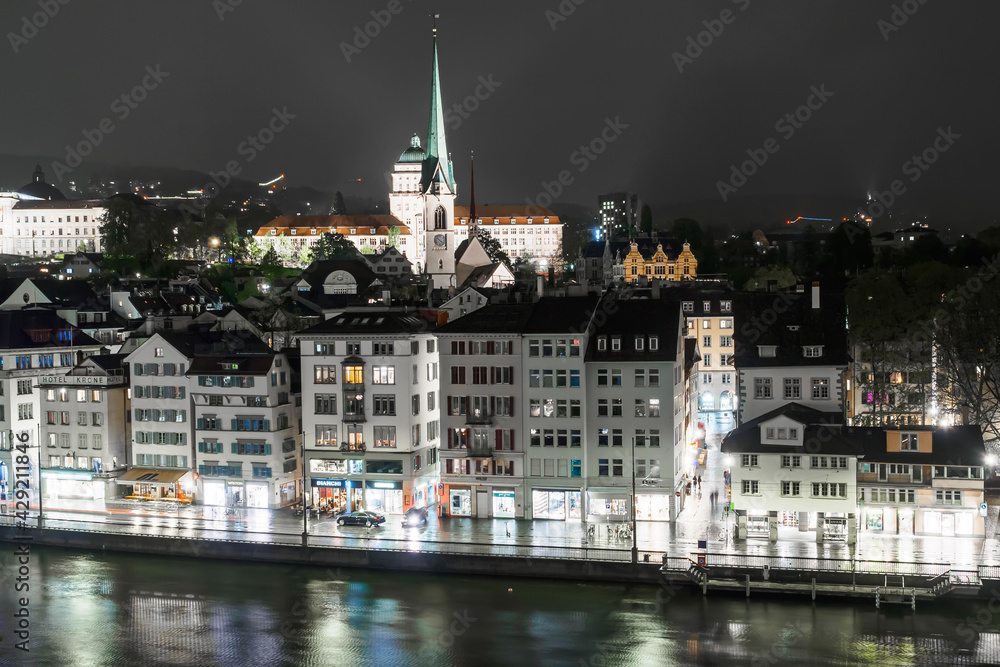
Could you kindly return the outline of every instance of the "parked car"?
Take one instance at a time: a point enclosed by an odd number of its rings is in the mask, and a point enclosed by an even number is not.
[[[385,517],[375,512],[363,510],[354,512],[338,517],[337,521],[338,525],[343,526],[347,525],[364,526],[368,527],[381,525],[386,521]]]
[[[411,507],[404,515],[402,521],[402,525],[405,527],[415,527],[428,525],[428,508]]]

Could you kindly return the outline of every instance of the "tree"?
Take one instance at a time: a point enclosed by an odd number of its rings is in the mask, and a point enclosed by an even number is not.
[[[133,232],[137,224],[138,211],[134,203],[121,197],[113,197],[108,201],[105,213],[100,219],[99,227],[105,254],[113,258],[124,258],[133,256],[132,240]]]
[[[401,231],[398,226],[392,226],[388,231],[387,237],[387,241],[389,246],[399,248],[400,239]]]
[[[334,259],[346,259],[355,257],[357,251],[352,242],[341,234],[328,232],[321,235],[312,246],[310,258],[312,262]]]
[[[274,245],[271,245],[264,254],[261,260],[261,265],[268,268],[275,268],[281,266],[281,259]]]
[[[651,234],[653,229],[653,221],[651,207],[647,204],[643,204],[641,211],[640,222],[640,231],[647,234]]]
[[[346,215],[347,213],[343,196],[341,192],[337,191],[335,194],[333,203],[330,209],[330,215]]]
[[[837,226],[827,241],[822,264],[827,275],[834,276],[843,276],[849,274],[857,274],[873,265],[873,251],[870,231],[867,227],[863,227],[852,221],[847,221]]]
[[[511,268],[511,262],[509,257],[504,251],[499,241],[491,236],[488,230],[480,227],[477,232],[477,238],[492,262],[498,262],[502,263],[509,268]]]

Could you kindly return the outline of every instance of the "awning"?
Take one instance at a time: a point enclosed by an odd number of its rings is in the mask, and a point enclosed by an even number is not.
[[[118,482],[146,483],[148,484],[167,485],[176,483],[182,477],[188,473],[188,470],[144,468],[132,468],[118,478]]]

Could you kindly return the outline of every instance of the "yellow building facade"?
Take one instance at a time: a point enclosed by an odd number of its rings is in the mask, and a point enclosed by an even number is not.
[[[643,275],[649,280],[679,281],[692,280],[696,278],[698,261],[690,249],[690,243],[684,243],[682,251],[676,258],[672,259],[664,252],[662,244],[658,244],[655,252],[647,258],[639,251],[637,242],[632,241],[630,251],[624,259],[624,280],[629,283],[638,282]]]

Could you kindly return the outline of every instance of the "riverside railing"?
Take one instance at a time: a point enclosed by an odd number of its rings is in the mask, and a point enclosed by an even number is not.
[[[713,568],[762,569],[766,566],[774,570],[795,570],[885,575],[924,576],[937,576],[951,569],[951,563],[881,561],[783,556],[773,556],[738,554],[706,553],[706,566]]]
[[[310,548],[333,548],[374,550],[415,553],[431,553],[522,558],[574,560],[589,560],[631,563],[631,550],[594,547],[575,547],[523,544],[434,541],[388,538],[370,534],[353,536],[326,535],[309,533]],[[289,533],[266,531],[213,529],[210,525],[197,528],[187,528],[118,521],[94,521],[71,519],[45,519],[46,526],[41,530],[55,530],[95,534],[114,534],[176,540],[197,540],[252,544],[263,544],[301,547],[301,533]],[[10,515],[0,515],[0,525],[16,525],[16,520]],[[28,529],[37,530],[37,517],[30,516]],[[166,535],[161,532],[165,526],[177,534]]]

